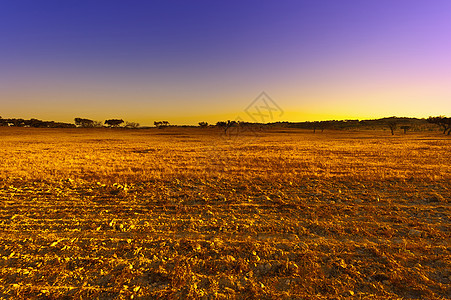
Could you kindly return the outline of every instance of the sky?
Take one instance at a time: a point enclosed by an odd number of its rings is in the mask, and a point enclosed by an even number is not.
[[[239,0],[217,1],[197,0],[187,1],[165,0],[158,1],[80,0],[2,0],[0,4],[0,116],[4,118],[16,117],[71,122],[77,117],[101,120],[117,118],[148,125],[157,120],[166,120],[173,124],[196,124],[202,121],[213,123],[219,120],[236,119],[252,122],[253,113],[249,109],[273,109],[274,114],[265,114],[265,122],[343,119],[363,119],[393,116],[426,117],[433,115],[451,115],[451,1],[447,0],[325,0],[267,1]],[[258,97],[264,91],[269,98]]]

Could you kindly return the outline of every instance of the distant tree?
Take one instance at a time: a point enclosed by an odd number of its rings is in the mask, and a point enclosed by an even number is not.
[[[128,122],[127,120],[125,127],[128,128],[130,128],[135,129],[139,127],[141,125],[138,123],[132,122]]]
[[[95,121],[89,119],[79,118],[75,118],[74,121],[75,121],[75,125],[86,128],[91,127],[95,127]]]
[[[171,124],[167,121],[154,121],[154,124],[157,128],[162,129],[167,127]]]
[[[28,121],[30,121],[28,125],[30,125],[32,127],[37,127],[35,128],[44,127],[48,127],[46,123],[41,120],[35,119],[33,118]]]
[[[105,120],[104,124],[105,124],[111,127],[117,127],[125,122],[121,119],[108,119],[110,120]]]
[[[216,126],[221,128],[224,129],[224,133],[227,134],[227,131],[233,126],[239,124],[235,121],[227,120],[226,122],[222,121],[217,122],[216,125]]]
[[[93,121],[92,126],[93,127],[99,128],[104,126],[103,125],[101,121]]]
[[[394,131],[396,130],[397,126],[397,122],[393,120],[390,121],[389,122],[388,120],[387,125],[391,131],[391,134],[394,135]]]
[[[442,116],[437,116],[439,117],[430,117],[426,120],[430,123],[438,125],[443,128],[443,134],[447,134],[450,135],[451,131],[451,118]]]
[[[13,119],[11,120],[14,125],[14,126],[18,126],[22,127],[22,126],[26,125],[25,122],[25,120],[23,119],[18,118],[20,119]]]
[[[208,123],[206,122],[199,122],[199,124],[198,122],[199,126],[203,128],[208,127]]]
[[[80,126],[82,125],[82,121],[83,119],[82,118],[78,118],[78,117],[74,119],[74,121],[75,125]]]
[[[412,126],[404,125],[400,127],[404,132],[405,135],[407,132],[411,127]]]
[[[325,129],[329,128],[330,124],[330,122],[328,121],[320,121],[319,124],[319,130],[320,128],[322,133],[324,130]]]
[[[313,128],[313,133],[316,133],[316,129],[319,127],[320,123],[319,121],[315,121],[311,123],[311,127]]]

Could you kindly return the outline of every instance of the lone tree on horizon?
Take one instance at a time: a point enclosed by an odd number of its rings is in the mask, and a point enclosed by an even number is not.
[[[125,122],[121,119],[108,119],[110,120],[105,120],[104,124],[105,124],[111,127],[117,127]]]

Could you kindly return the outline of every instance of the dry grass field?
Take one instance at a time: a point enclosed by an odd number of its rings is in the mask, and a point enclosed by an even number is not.
[[[141,130],[0,128],[0,299],[9,299],[278,299],[451,299],[451,138],[436,132],[390,136],[390,132],[374,131],[359,132],[343,131],[318,133],[296,130],[275,130],[262,132],[256,137],[244,134],[235,138],[223,138],[217,129],[174,128]]]

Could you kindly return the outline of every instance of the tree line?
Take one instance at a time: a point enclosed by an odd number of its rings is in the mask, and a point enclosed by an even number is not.
[[[370,129],[376,130],[377,129],[388,129],[393,136],[399,128],[405,135],[409,131],[426,131],[433,130],[434,127],[430,125],[436,125],[440,127],[443,134],[451,135],[451,118],[443,116],[437,116],[435,117],[430,117],[426,119],[399,117],[393,117],[365,120],[341,120],[294,122],[278,122],[270,124],[265,124],[265,126],[272,125],[290,128],[306,129],[311,130],[315,133],[320,130],[322,132],[327,129],[334,130],[347,130]]]
[[[119,127],[132,128],[136,128],[140,127],[140,124],[135,122],[131,122],[125,121],[121,119],[111,119],[105,120],[103,124],[102,122],[84,118],[75,118],[74,120],[75,124],[77,127],[90,128],[98,128],[106,126],[109,127]]]
[[[249,127],[261,129],[264,127],[268,128],[279,127],[305,129],[312,130],[315,134],[318,130],[322,132],[327,129],[335,130],[358,129],[375,129],[388,128],[393,136],[399,127],[405,135],[410,130],[431,130],[431,124],[438,126],[443,134],[451,135],[451,118],[443,116],[432,116],[426,119],[392,117],[370,120],[340,120],[318,121],[294,122],[255,123],[239,121],[219,121],[214,124],[210,124],[206,122],[199,122],[198,126],[202,128],[212,127],[221,128],[225,134],[232,128],[238,127],[243,128]],[[74,119],[74,124],[68,123],[49,121],[45,121],[33,118],[29,119],[13,118],[5,118],[0,117],[0,126],[30,127],[41,128],[72,128],[76,127],[89,128],[97,128],[104,127],[119,128],[117,127],[135,129],[140,127],[140,123],[125,121],[122,119],[108,119],[103,122],[78,117]],[[153,126],[162,129],[172,126],[168,121],[155,121]]]
[[[33,118],[29,119],[15,118],[5,118],[0,117],[0,126],[6,126],[23,127],[46,128],[72,128],[77,127],[73,124],[60,122],[49,121],[45,121]]]

